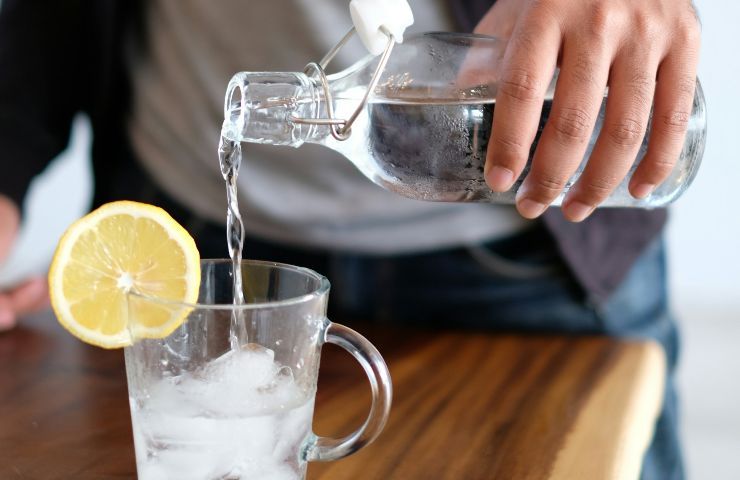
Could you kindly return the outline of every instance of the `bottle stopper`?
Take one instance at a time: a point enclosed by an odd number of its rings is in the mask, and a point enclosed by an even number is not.
[[[397,43],[401,43],[405,29],[413,24],[414,20],[412,12],[407,0],[350,0],[350,13],[357,34],[368,51],[374,55],[379,55],[384,51],[388,40],[387,34],[383,31],[384,29],[392,35]]]

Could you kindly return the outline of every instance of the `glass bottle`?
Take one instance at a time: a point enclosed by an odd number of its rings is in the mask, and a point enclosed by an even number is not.
[[[222,136],[237,141],[298,147],[305,142],[320,144],[343,154],[368,178],[383,188],[414,199],[437,201],[514,203],[515,195],[529,169],[529,163],[510,191],[500,193],[492,192],[483,179],[483,171],[494,112],[499,70],[506,43],[495,38],[471,34],[445,33],[426,33],[410,37],[393,49],[384,67],[380,65],[387,58],[371,56],[336,74],[324,76],[321,68],[311,63],[313,74],[294,72],[240,72],[231,79],[226,97]],[[646,152],[650,127],[628,176],[600,206],[653,208],[668,204],[683,193],[695,177],[704,149],[706,134],[705,100],[698,80],[683,150],[670,176],[645,199],[635,199],[628,191],[629,179]],[[604,100],[583,162],[553,205],[559,205],[568,189],[577,179],[585,165],[603,124],[605,104]],[[550,112],[555,82],[553,78],[544,103],[537,135],[531,149],[530,160]],[[373,88],[373,77],[377,69],[379,76]],[[356,109],[358,114],[346,128]]]

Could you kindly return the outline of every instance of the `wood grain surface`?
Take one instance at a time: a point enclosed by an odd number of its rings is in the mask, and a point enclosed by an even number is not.
[[[309,480],[374,479],[636,479],[644,450],[649,440],[660,403],[664,370],[663,352],[654,343],[597,338],[539,337],[461,332],[405,331],[359,327],[378,347],[389,364],[395,388],[391,419],[377,442],[348,459],[309,466]],[[102,479],[135,478],[135,465],[122,352],[101,350],[78,342],[60,328],[51,315],[47,314],[25,321],[23,327],[0,335],[0,479]],[[360,367],[340,349],[327,345],[323,353],[314,429],[317,434],[336,436],[349,433],[363,421],[370,404],[369,388]]]

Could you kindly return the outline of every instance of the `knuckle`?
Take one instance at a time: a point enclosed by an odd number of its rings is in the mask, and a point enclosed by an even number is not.
[[[530,102],[535,101],[539,97],[540,83],[536,77],[530,72],[525,69],[515,68],[509,71],[502,80],[501,84],[499,88],[499,93],[516,100],[523,102]]]
[[[645,166],[646,170],[645,176],[649,178],[652,183],[658,183],[668,176],[673,169],[676,163],[676,159],[674,156],[666,155],[652,157],[650,160]]]
[[[625,118],[610,125],[607,131],[607,133],[610,139],[614,144],[624,147],[632,147],[642,142],[644,135],[644,125],[635,119]]]
[[[595,2],[590,8],[590,14],[586,23],[587,32],[592,40],[605,40],[608,34],[613,18],[612,12],[609,6],[602,2]]]
[[[679,110],[675,110],[666,113],[661,116],[660,126],[663,131],[670,134],[683,134],[687,129],[690,117],[690,112]]]
[[[576,108],[563,108],[561,112],[554,117],[552,123],[552,127],[558,139],[570,143],[585,143],[590,137],[590,132],[592,120],[590,114],[582,108],[574,107]]]
[[[492,141],[494,149],[497,153],[497,162],[500,160],[505,163],[501,166],[506,166],[508,167],[511,162],[507,162],[505,158],[515,158],[521,156],[526,147],[515,137],[498,135],[493,137]]]
[[[515,36],[511,39],[515,47],[524,51],[531,51],[535,46],[535,37],[531,31],[531,29],[519,30]]]
[[[580,196],[585,199],[589,199],[587,203],[596,203],[608,197],[618,183],[616,179],[612,177],[594,177],[592,178],[584,179],[584,183],[579,188]]]
[[[530,6],[534,9],[544,9],[544,13],[547,13],[555,6],[556,2],[552,0],[531,0]]]
[[[687,11],[686,16],[696,24],[697,28],[701,31],[702,25],[701,19],[693,0],[689,0],[687,3]]]
[[[558,9],[559,9],[558,0],[529,0],[528,4],[526,8],[526,13],[528,24],[538,27],[544,26],[544,24],[551,22],[557,17]],[[541,29],[536,29],[535,32],[541,32]]]
[[[565,188],[567,179],[551,174],[543,175],[542,174],[534,176],[531,181],[531,187],[532,193],[538,195],[540,200],[546,200],[554,198]]]
[[[657,39],[659,31],[658,24],[653,16],[649,15],[642,11],[635,13],[631,19],[632,30],[634,34],[641,42]]]
[[[696,46],[700,43],[701,31],[700,25],[694,15],[687,15],[679,20],[674,33],[674,38],[684,45],[689,45]]]
[[[676,156],[662,156],[656,158],[652,160],[651,165],[653,170],[659,173],[669,173],[674,167],[676,163]]]

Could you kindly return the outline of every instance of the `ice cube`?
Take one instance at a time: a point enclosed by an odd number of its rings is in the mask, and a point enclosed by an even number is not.
[[[168,471],[162,466],[158,464],[143,463],[137,465],[137,475],[139,480],[169,480],[170,476],[168,475]]]
[[[148,389],[148,394],[135,402],[132,398],[132,417],[142,478],[157,480],[165,471],[167,477],[184,480],[200,478],[225,479],[236,478],[293,479],[300,478],[294,471],[300,464],[297,454],[300,444],[310,432],[311,414],[313,409],[312,392],[303,392],[296,383],[291,368],[275,363],[273,350],[251,344],[240,349],[228,352],[193,373],[163,379]]]
[[[299,480],[299,478],[294,471],[288,467],[284,465],[276,465],[275,468],[270,471],[265,473],[266,474],[258,478],[262,480]]]

